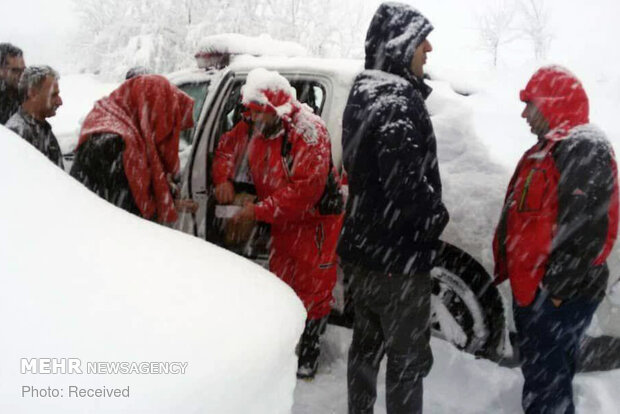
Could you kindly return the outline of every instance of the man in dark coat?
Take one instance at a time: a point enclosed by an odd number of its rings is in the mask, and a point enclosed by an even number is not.
[[[497,284],[509,278],[514,298],[514,316],[523,373],[525,379],[522,398],[525,413],[574,413],[572,382],[575,372],[576,354],[580,340],[604,294],[609,273],[606,261],[616,239],[618,227],[618,194],[617,167],[612,147],[603,132],[589,123],[589,101],[581,82],[565,68],[550,66],[540,69],[533,75],[520,97],[526,106],[522,114],[539,140],[522,157],[509,185],[503,210],[494,239],[495,273]]]
[[[353,339],[349,352],[348,371],[348,391],[349,413],[371,413],[376,397],[376,379],[381,359],[387,352],[386,400],[388,413],[418,413],[422,411],[423,379],[430,370],[433,361],[430,346],[430,307],[431,285],[430,271],[440,243],[438,238],[448,221],[448,214],[442,202],[442,187],[438,167],[436,142],[431,122],[424,101],[432,90],[423,82],[423,66],[432,47],[426,38],[433,28],[426,18],[410,6],[392,2],[382,4],[375,14],[367,33],[365,70],[356,78],[344,113],[343,126],[343,163],[348,175],[350,196],[338,250],[348,278],[355,312]]]
[[[18,91],[18,83],[21,76],[24,71],[25,67],[22,50],[9,43],[0,43],[0,124],[4,125],[12,115],[18,111],[20,105],[20,101]]]
[[[26,69],[21,77],[19,85],[19,93],[24,99],[20,109],[6,122],[6,127],[18,134],[40,151],[51,161],[60,167],[64,169],[62,154],[57,140],[52,131],[51,125],[45,119],[55,116],[58,107],[63,104],[59,92],[58,80],[59,76],[55,70],[48,66],[33,66]]]

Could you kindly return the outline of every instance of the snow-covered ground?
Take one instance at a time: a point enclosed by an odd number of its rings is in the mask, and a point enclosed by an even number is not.
[[[475,359],[472,355],[461,352],[445,341],[432,338],[431,343],[435,361],[431,372],[425,381],[424,412],[430,414],[450,414],[454,413],[467,414],[521,414],[520,395],[523,380],[519,369],[504,368],[486,360]],[[295,391],[295,403],[292,414],[343,414],[347,412],[346,387],[346,351],[351,339],[351,331],[344,328],[329,326],[322,343],[323,349],[318,376],[311,382],[298,381]],[[577,375],[574,385],[576,407],[578,413],[617,414],[620,409],[620,370],[601,372]],[[379,374],[378,385],[378,394],[375,410],[375,414],[385,414],[385,359]]]

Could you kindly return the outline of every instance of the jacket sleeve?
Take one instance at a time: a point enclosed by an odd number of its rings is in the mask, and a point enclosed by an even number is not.
[[[595,261],[602,252],[608,238],[610,222],[609,213],[612,197],[617,197],[617,182],[613,152],[606,142],[581,139],[577,142],[563,141],[555,151],[556,165],[559,171],[557,228],[555,233],[543,283],[552,296],[562,299],[567,299],[578,293]]]
[[[212,171],[213,182],[216,186],[229,180],[233,180],[235,171],[235,167],[239,156],[244,147],[245,142],[247,142],[249,130],[248,124],[242,121],[235,125],[232,130],[222,135],[219,141],[214,157]]]
[[[291,152],[293,162],[289,177],[289,185],[279,189],[256,205],[255,210],[256,220],[271,223],[278,220],[291,221],[299,219],[314,207],[321,197],[325,187],[329,168],[330,145],[326,130],[321,129],[321,135],[317,142],[309,142],[300,136],[291,139],[292,147]]]
[[[513,195],[515,184],[523,161],[523,157],[519,162],[508,185],[499,221],[496,228],[492,244],[494,260],[494,272],[493,276],[495,285],[498,285],[509,279],[509,276],[507,266],[507,259],[506,244],[508,211],[513,200]]]

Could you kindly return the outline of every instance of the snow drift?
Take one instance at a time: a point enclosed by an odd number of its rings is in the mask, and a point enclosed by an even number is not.
[[[292,408],[297,360],[293,350],[303,328],[305,311],[293,291],[273,275],[253,263],[198,239],[138,218],[108,204],[84,188],[19,137],[0,126],[0,163],[2,171],[0,229],[0,325],[3,331],[0,346],[0,413],[81,413],[86,412],[181,413],[285,413]],[[20,372],[21,358],[79,358],[84,366],[89,362],[187,362],[185,374],[129,374],[123,375],[83,374],[45,375]],[[69,397],[71,386],[92,389],[129,389],[130,397]],[[23,386],[60,389],[63,396],[57,398],[22,396]]]

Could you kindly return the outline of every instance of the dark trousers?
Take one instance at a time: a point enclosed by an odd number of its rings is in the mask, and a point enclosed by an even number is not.
[[[514,314],[517,333],[517,343],[522,363],[522,371],[525,380],[522,397],[522,404],[526,414],[574,414],[572,381],[575,374],[577,351],[582,336],[600,302],[578,298],[567,300],[558,307],[554,306],[546,292],[539,292],[533,303],[524,307],[514,305]]]
[[[381,360],[387,353],[386,394],[387,414],[422,413],[423,391],[422,379],[430,372],[433,360],[430,344],[430,308],[431,280],[429,272],[410,275],[389,275],[364,269],[345,265],[344,270],[350,278],[351,293],[355,311],[352,342],[349,350],[348,365],[348,409],[350,414],[363,414],[372,413],[376,397],[376,383]]]

